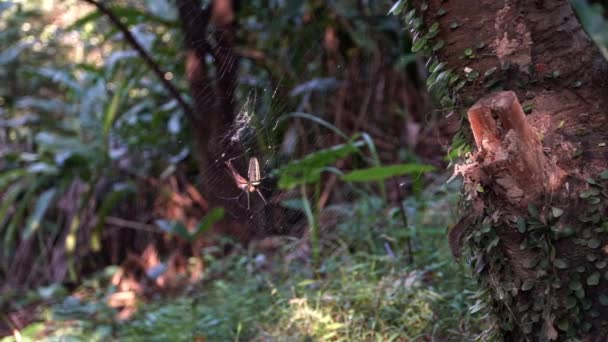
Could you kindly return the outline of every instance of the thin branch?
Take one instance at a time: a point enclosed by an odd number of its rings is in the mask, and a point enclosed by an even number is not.
[[[165,88],[173,98],[177,101],[189,120],[196,121],[196,117],[193,110],[181,95],[180,91],[168,80],[164,77],[165,73],[135,38],[126,25],[122,23],[119,17],[103,4],[94,0],[81,0],[93,5],[102,13],[107,16],[110,20],[123,34],[127,42],[137,51],[140,56],[158,77]]]
[[[118,217],[109,216],[105,218],[105,222],[113,226],[120,228],[125,228],[137,230],[147,231],[162,234],[166,233],[153,225],[141,223],[136,221],[131,221],[123,219]]]
[[[401,188],[398,181],[394,178],[394,182],[397,192],[398,200],[400,212],[404,229],[409,229],[410,231],[413,231],[409,228],[407,216],[404,205],[404,197],[401,191]],[[408,262],[411,266],[414,262],[413,255],[413,248],[411,238],[408,234],[407,240],[408,252]]]

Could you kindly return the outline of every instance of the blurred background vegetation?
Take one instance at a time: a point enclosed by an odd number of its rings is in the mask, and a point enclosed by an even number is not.
[[[187,114],[108,16],[87,1],[65,0],[0,1],[0,336],[5,340],[186,340],[207,341],[252,340],[377,340],[381,341],[472,340],[490,326],[463,265],[452,260],[444,233],[456,217],[458,181],[447,183],[449,165],[469,149],[455,109],[438,109],[442,94],[428,93],[424,61],[411,52],[410,40],[397,16],[387,15],[394,1],[297,1],[261,0],[237,2],[235,54],[238,58],[238,74],[233,103],[238,113],[223,137],[240,145],[242,153],[225,157],[243,159],[258,157],[264,178],[260,189],[269,204],[247,208],[242,197],[237,208],[212,207],[201,185],[214,163],[223,167],[224,158],[201,163]],[[123,23],[176,89],[190,104],[183,33],[175,3],[168,0],[118,0],[101,2]],[[280,230],[255,225],[253,232],[223,231],[214,225],[225,217],[247,218],[263,214],[270,221],[282,214]],[[605,21],[585,2],[577,2],[597,43],[606,46]],[[242,161],[238,173],[248,175]],[[221,68],[212,72],[221,79]]]

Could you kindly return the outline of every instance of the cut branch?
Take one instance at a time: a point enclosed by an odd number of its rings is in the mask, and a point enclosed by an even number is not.
[[[510,90],[491,94],[478,101],[468,112],[469,119],[477,147],[479,151],[476,156],[478,169],[476,173],[489,185],[501,190],[507,201],[513,204],[524,206],[543,195],[557,189],[565,173],[560,169],[544,155],[541,140],[535,130],[527,121],[523,110],[514,92]]]

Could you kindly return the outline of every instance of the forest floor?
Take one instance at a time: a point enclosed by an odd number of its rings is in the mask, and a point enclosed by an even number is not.
[[[260,253],[250,248],[235,249],[228,257],[214,258],[210,251],[204,261],[206,266],[200,280],[170,294],[154,294],[145,300],[134,299],[133,304],[119,311],[109,306],[109,298],[118,291],[110,282],[118,267],[110,267],[87,280],[75,291],[70,293],[58,286],[39,289],[20,301],[29,323],[24,329],[14,331],[0,341],[30,340],[67,341],[311,341],[471,341],[490,325],[488,318],[479,313],[480,304],[476,303],[475,285],[464,262],[455,262],[451,255],[446,237],[446,228],[455,220],[458,185],[441,183],[427,188],[417,199],[408,199],[405,205],[410,227],[404,230],[400,215],[394,209],[387,209],[382,200],[372,197],[360,199],[349,222],[342,222],[335,231],[324,236],[322,263],[315,274],[306,258],[290,258],[304,243],[300,241],[287,242],[271,254]],[[412,245],[413,253],[408,254],[408,245]],[[10,323],[9,314],[2,319]]]

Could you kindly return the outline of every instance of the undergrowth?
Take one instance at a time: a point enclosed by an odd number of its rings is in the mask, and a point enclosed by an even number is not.
[[[81,293],[87,293],[86,299],[64,296],[39,312],[39,320],[20,332],[24,340],[73,341],[109,340],[132,341],[424,341],[472,341],[488,324],[482,315],[470,313],[474,285],[463,265],[452,260],[445,236],[445,227],[453,222],[457,190],[433,186],[417,199],[408,199],[405,204],[409,228],[405,229],[397,209],[387,210],[380,199],[369,197],[358,203],[350,220],[324,236],[324,250],[320,272],[315,278],[307,261],[287,261],[287,254],[295,248],[287,243],[282,251],[263,256],[252,250],[241,249],[227,257],[213,259],[210,255],[205,261],[208,266],[202,281],[194,285],[180,296],[160,297],[140,303],[137,313],[129,320],[117,322],[114,311],[105,306],[104,299],[113,289],[104,285],[113,272],[113,268],[84,284]],[[408,255],[408,245],[412,246],[413,255]],[[14,337],[6,337],[1,341],[12,341]]]

